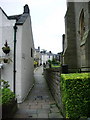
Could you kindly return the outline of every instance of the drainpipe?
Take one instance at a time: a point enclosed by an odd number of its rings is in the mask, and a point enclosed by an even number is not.
[[[3,68],[3,64],[0,63],[0,80],[1,78],[1,69]]]
[[[15,23],[14,30],[14,58],[13,71],[13,91],[15,95],[16,92],[16,37],[17,27]]]

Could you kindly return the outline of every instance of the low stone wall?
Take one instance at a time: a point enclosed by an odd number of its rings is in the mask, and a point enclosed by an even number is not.
[[[46,80],[51,93],[56,102],[56,103],[60,109],[61,113],[62,111],[62,113],[64,117],[63,107],[61,99],[61,95],[60,86],[60,68],[47,68],[45,69],[44,70],[44,75]]]

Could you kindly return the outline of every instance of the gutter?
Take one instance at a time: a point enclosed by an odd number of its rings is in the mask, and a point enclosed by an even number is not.
[[[16,91],[16,36],[17,28],[16,23],[14,27],[13,26],[14,30],[14,57],[13,55],[14,59],[13,70],[13,91],[15,95]]]

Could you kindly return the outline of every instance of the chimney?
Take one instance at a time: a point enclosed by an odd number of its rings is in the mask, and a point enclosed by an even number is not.
[[[27,4],[24,6],[24,13],[28,13],[29,15],[29,8]]]
[[[39,52],[40,51],[40,47],[38,47]]]

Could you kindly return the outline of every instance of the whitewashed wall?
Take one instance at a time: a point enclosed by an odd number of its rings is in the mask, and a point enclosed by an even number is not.
[[[40,51],[35,50],[34,53],[34,57],[37,61],[39,66],[40,66],[41,60],[41,55]]]
[[[42,64],[45,63],[46,65],[47,58],[47,54],[42,54]]]
[[[15,21],[13,20],[8,20],[6,16],[2,13],[1,8],[0,11],[0,19],[1,17],[0,22],[0,34],[1,32],[0,37],[0,55],[1,57],[10,58],[13,60],[13,43],[14,45],[13,38],[14,40],[13,36],[14,34],[13,27],[15,23]],[[9,64],[3,63],[3,67],[2,71],[1,78],[7,81],[9,81],[10,87],[12,91],[13,89],[13,80],[12,82],[13,78],[13,62],[12,62]],[[2,52],[2,47],[4,46],[6,39],[9,45],[11,50],[8,56],[6,55]]]
[[[45,65],[47,61],[50,60],[52,61],[53,57],[54,56],[50,55],[50,58],[48,54],[43,54],[42,52],[41,56],[42,64],[45,63]]]
[[[22,34],[22,26],[17,27],[19,26],[17,26],[16,41],[17,39],[16,44],[16,90],[17,100],[19,104],[22,100],[21,91],[22,91],[21,88],[22,87],[21,84],[22,80],[21,82],[21,68],[22,70],[21,66],[21,62],[22,58],[21,55],[22,57],[21,52],[21,48]]]
[[[17,39],[17,54],[20,54],[17,57],[17,84],[18,88],[17,86],[18,89],[20,86],[20,88],[19,92],[17,88],[17,93],[19,93],[16,95],[21,94],[21,96],[18,96],[18,101],[21,102],[23,101],[30,90],[32,88],[34,80],[33,77],[33,73],[34,69],[33,64],[34,57],[31,57],[31,47],[34,50],[33,38],[32,33],[32,29],[30,25],[30,18],[28,17],[24,24],[22,25],[24,26],[18,26]],[[20,80],[19,82],[18,80],[19,78]]]
[[[51,61],[53,60],[53,55],[48,55],[48,60],[52,60]]]
[[[16,37],[17,42],[16,43],[16,94],[18,102],[19,103],[23,101],[29,92],[30,89],[32,88],[34,79],[33,78],[33,69],[34,71],[33,64],[33,58],[31,56],[31,48],[34,49],[33,38],[32,33],[32,29],[30,25],[30,19],[29,16],[23,25],[18,25],[17,28],[18,26]],[[2,51],[2,47],[4,46],[6,39],[11,49],[9,56],[6,57],[9,57],[13,60],[13,56],[14,40],[14,31],[13,27],[15,24],[15,20],[8,20],[7,18],[0,9],[0,56],[5,56],[6,58],[5,54]],[[7,81],[9,81],[11,90],[13,90],[13,62],[11,62],[12,63],[7,64],[3,63],[3,67],[1,75],[1,78]]]

